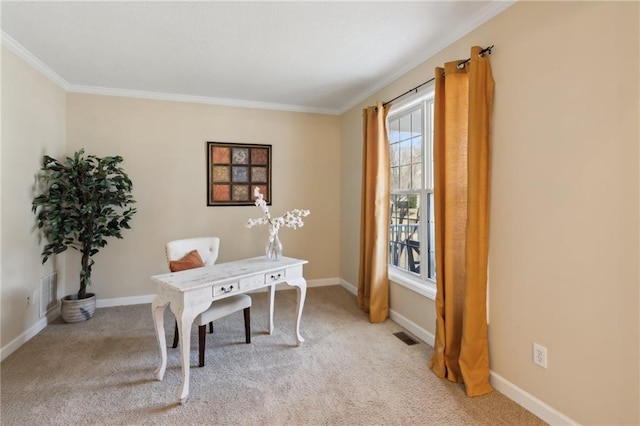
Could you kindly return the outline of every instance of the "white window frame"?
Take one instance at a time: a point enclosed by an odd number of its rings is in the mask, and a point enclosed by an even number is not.
[[[432,169],[433,141],[432,117],[433,109],[429,105],[434,101],[434,87],[428,89],[392,106],[388,115],[388,119],[403,113],[424,102],[424,110],[422,127],[423,131],[422,143],[423,183],[420,193],[420,224],[420,241],[427,242],[428,215],[427,206],[427,194],[433,193],[433,173]],[[436,281],[427,277],[426,268],[422,268],[419,276],[389,263],[389,279],[396,283],[428,298],[435,300],[436,292]],[[420,264],[427,266],[428,249],[420,252]],[[395,192],[392,194],[401,194],[401,192]]]

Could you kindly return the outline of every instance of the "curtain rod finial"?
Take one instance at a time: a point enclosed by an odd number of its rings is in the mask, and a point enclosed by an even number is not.
[[[479,56],[482,57],[486,54],[491,54],[493,49],[494,45],[492,45],[488,47],[484,49],[483,49],[479,52]]]

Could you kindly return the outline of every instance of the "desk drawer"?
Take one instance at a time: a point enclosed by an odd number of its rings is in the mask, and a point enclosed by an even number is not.
[[[240,289],[240,283],[238,282],[230,282],[225,284],[216,286],[213,287],[213,297],[214,297],[227,293],[234,293],[239,291]]]
[[[278,270],[280,271],[276,271],[265,274],[265,284],[271,284],[280,282],[285,280],[285,270]]]

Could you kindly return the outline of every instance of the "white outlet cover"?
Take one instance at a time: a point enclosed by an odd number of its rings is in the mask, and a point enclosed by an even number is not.
[[[533,362],[537,365],[547,369],[547,348],[539,344],[535,343],[533,345]]]

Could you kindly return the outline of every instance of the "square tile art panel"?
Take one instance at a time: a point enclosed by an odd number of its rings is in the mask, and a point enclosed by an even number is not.
[[[271,145],[257,144],[245,144],[214,142],[207,142],[207,206],[229,206],[254,205],[255,200],[253,196],[254,188],[258,186],[268,205],[271,205]]]

